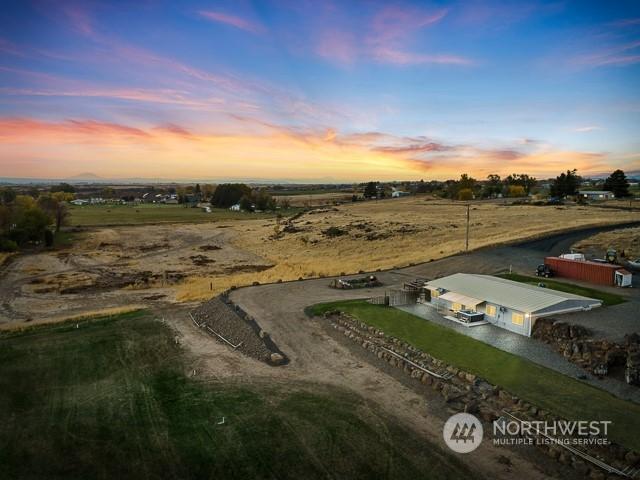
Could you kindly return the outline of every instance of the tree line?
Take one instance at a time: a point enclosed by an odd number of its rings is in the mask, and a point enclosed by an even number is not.
[[[13,190],[7,187],[0,189],[0,251],[15,251],[20,247],[30,243],[39,243],[43,242],[48,246],[52,246],[54,241],[54,232],[58,232],[67,221],[69,215],[66,203],[74,198],[74,193],[63,185],[63,189],[54,191],[53,187],[49,193],[38,193],[37,199],[30,195],[19,195]]]
[[[540,190],[540,181],[534,177],[527,174],[512,174],[503,178],[497,174],[489,174],[485,180],[479,181],[465,173],[457,180],[435,181],[427,181],[421,180],[413,190],[417,193],[430,193],[444,197],[459,200],[470,200],[474,198],[523,197]],[[574,168],[562,173],[549,182],[549,197],[560,198],[578,195],[583,179]],[[618,169],[609,175],[599,189],[612,192],[616,198],[624,198],[630,196],[628,179],[622,170]]]

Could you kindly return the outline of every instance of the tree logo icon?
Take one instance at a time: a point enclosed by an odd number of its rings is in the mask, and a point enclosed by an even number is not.
[[[445,424],[443,430],[443,437],[445,442],[450,449],[458,453],[468,453],[474,451],[481,443],[483,436],[483,428],[481,422],[473,415],[465,413],[459,413],[450,417]]]

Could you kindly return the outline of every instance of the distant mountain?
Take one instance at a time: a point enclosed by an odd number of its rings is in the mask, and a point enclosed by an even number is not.
[[[67,179],[65,180],[74,181],[101,181],[108,180],[95,174],[90,172],[86,172],[80,174],[65,178]]]

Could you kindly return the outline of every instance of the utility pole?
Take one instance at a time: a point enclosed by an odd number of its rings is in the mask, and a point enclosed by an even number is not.
[[[468,251],[469,245],[469,239],[470,209],[470,204],[467,204],[466,221],[466,234],[465,251]]]

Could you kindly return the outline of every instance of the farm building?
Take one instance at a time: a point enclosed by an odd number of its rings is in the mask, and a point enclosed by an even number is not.
[[[579,191],[579,196],[585,199],[590,200],[607,200],[615,198],[614,194],[610,191]]]
[[[530,336],[536,318],[571,312],[588,310],[601,306],[601,301],[568,293],[548,289],[487,275],[457,273],[453,275],[426,282],[426,295],[423,300],[436,306],[442,314],[458,316],[472,316],[474,312],[488,322],[523,335]]]

